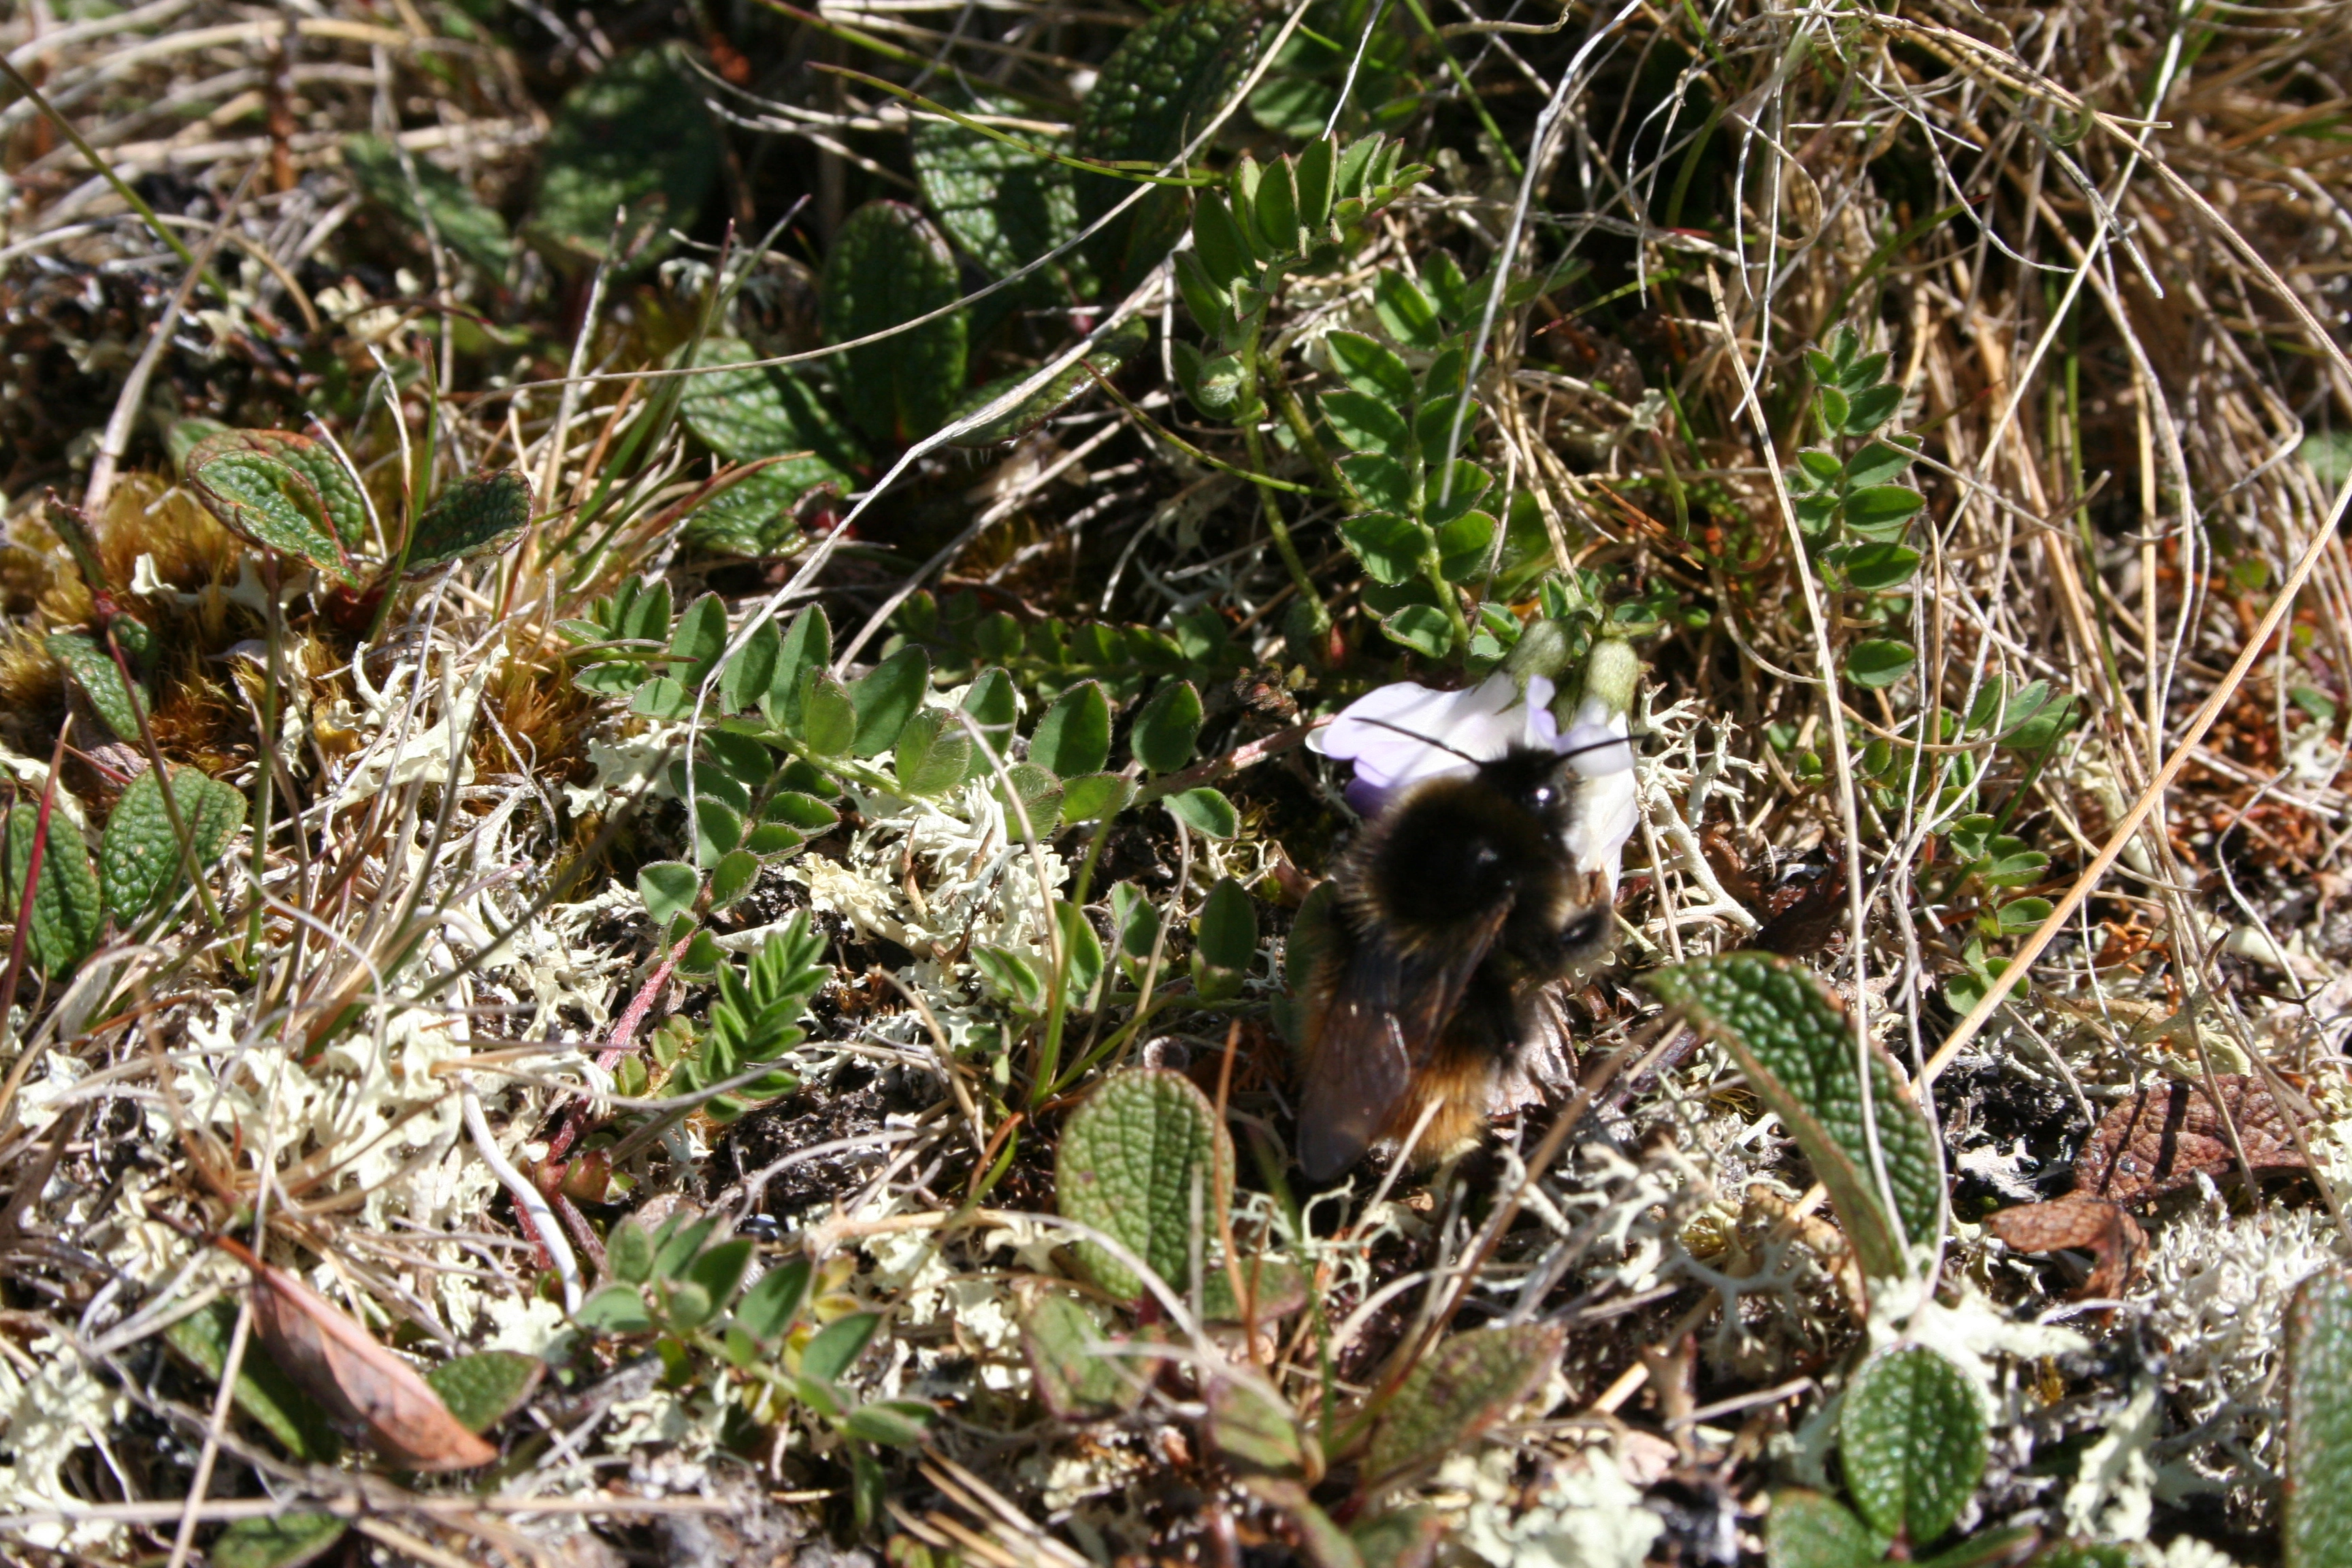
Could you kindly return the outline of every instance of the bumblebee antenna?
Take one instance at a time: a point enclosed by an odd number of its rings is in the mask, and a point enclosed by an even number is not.
[[[1483,765],[1487,759],[1475,757],[1444,742],[1376,718],[1360,717],[1349,721],[1380,728],[1406,736],[1449,753],[1474,765]],[[1623,736],[1611,736],[1604,740],[1589,742],[1555,753],[1561,761],[1619,745],[1631,747],[1633,743],[1649,739],[1650,731],[1632,731]]]

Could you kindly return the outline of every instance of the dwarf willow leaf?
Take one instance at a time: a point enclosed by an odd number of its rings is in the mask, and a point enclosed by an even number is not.
[[[1000,142],[947,119],[927,118],[916,121],[911,136],[911,162],[926,204],[956,245],[992,278],[1008,275],[1073,238],[1079,227],[1069,168],[1030,149]],[[1021,114],[1021,106],[1011,100],[981,96],[971,100],[968,112],[977,116]],[[1013,134],[1034,142],[1044,141],[1034,129],[1024,127]],[[1049,286],[1034,292],[1050,297],[1053,290]]]
[[[134,776],[113,809],[101,839],[99,868],[105,908],[121,929],[131,928],[184,873],[179,844],[164,805],[162,784],[152,769]],[[191,837],[194,862],[200,873],[210,869],[247,816],[247,804],[242,793],[192,768],[175,769],[172,781],[173,799]]]
[[[504,218],[480,201],[463,179],[417,153],[410,156],[414,183],[393,143],[373,134],[360,133],[346,137],[342,144],[343,165],[362,195],[423,237],[427,216],[433,231],[442,244],[494,278],[503,278],[512,258],[512,242]]]
[[[1071,147],[1080,156],[1105,163],[1135,163],[1155,172],[1202,130],[1245,68],[1261,23],[1258,10],[1237,0],[1194,0],[1142,23],[1113,51],[1080,107]],[[1089,253],[1101,281],[1116,298],[1162,259],[1184,230],[1184,192],[1159,186],[1094,237]],[[1073,175],[1074,198],[1081,226],[1095,223],[1132,192],[1130,182],[1110,175],[1079,173]]]
[[[895,329],[955,304],[961,294],[953,258],[937,231],[918,210],[900,203],[877,200],[856,209],[837,233],[824,272],[823,321],[827,341],[841,344]],[[966,367],[968,321],[964,311],[955,310],[845,353],[842,398],[852,423],[870,440],[900,447],[928,436],[944,423],[961,395]]]
[[[2287,1568],[2344,1568],[2352,1563],[2352,1273],[2328,1268],[2305,1280],[2293,1297],[2286,1325],[2286,1409],[2284,1554]]]
[[[540,181],[530,233],[560,261],[583,268],[605,257],[620,218],[616,259],[630,273],[647,267],[670,249],[670,230],[688,230],[717,178],[722,149],[699,95],[664,48],[648,48],[623,55],[569,93],[560,105],[542,148]]]
[[[1210,1226],[1233,1182],[1233,1142],[1205,1096],[1185,1076],[1160,1068],[1124,1070],[1103,1082],[1072,1115],[1064,1131],[1056,1158],[1055,1199],[1062,1214],[1114,1237],[1173,1290],[1187,1290],[1195,1247],[1194,1222]],[[1076,1247],[1078,1261],[1091,1278],[1114,1296],[1131,1300],[1145,1294],[1146,1282],[1095,1242],[1081,1239]]]
[[[89,699],[91,707],[120,739],[135,743],[141,736],[140,716],[147,701],[140,688],[126,684],[111,653],[89,634],[79,632],[50,633],[45,639],[46,649],[60,662]]]
[[[51,811],[28,921],[27,955],[41,973],[54,976],[72,968],[95,947],[105,914],[101,890],[79,831],[62,811]],[[18,909],[32,868],[31,852],[41,834],[37,805],[27,800],[8,811],[5,858],[0,858],[0,879],[9,917]]]
[[[1066,1296],[1050,1294],[1040,1297],[1020,1318],[1021,1345],[1034,1374],[1039,1397],[1056,1418],[1067,1421],[1104,1420],[1135,1408],[1148,1388],[1145,1372],[1152,1363],[1147,1359],[1120,1355],[1085,1309]]]
[[[1943,1190],[1933,1132],[1884,1050],[1869,1050],[1869,1104],[1866,1117],[1857,1041],[1843,1004],[1801,966],[1769,953],[1735,952],[1655,970],[1643,982],[1670,1005],[1680,1006],[1701,1032],[1720,1042],[1748,1074],[1751,1089],[1780,1117],[1828,1191],[1867,1279],[1900,1278],[1909,1270],[1904,1246],[1931,1246],[1940,1230]],[[1881,1201],[1872,1152],[1873,1133],[1896,1208],[1890,1215]]]
[[[1931,1544],[1950,1527],[1981,1479],[1986,1461],[1986,1419],[1981,1399],[1965,1373],[1947,1358],[1922,1345],[1889,1349],[1868,1362],[1845,1393],[1841,1407],[1839,1447],[1849,1488],[1864,1519],[1885,1535],[1904,1531],[1916,1546]]]
[[[256,1353],[250,1345],[231,1394],[235,1404],[299,1460],[331,1462],[341,1446],[323,1410],[268,1355]],[[218,1300],[167,1327],[163,1337],[173,1351],[217,1382],[226,1368],[227,1349],[233,1336],[236,1309],[229,1300]]]
[[[1076,362],[1005,412],[953,438],[951,445],[968,448],[986,447],[1018,439],[1122,368],[1150,343],[1149,322],[1140,316],[1129,318],[1107,332]],[[958,419],[975,414],[1028,378],[1024,371],[991,381],[967,395],[954,412]]]
[[[1408,1374],[1377,1424],[1366,1458],[1364,1491],[1374,1494],[1467,1447],[1546,1382],[1565,1338],[1559,1328],[1527,1324],[1483,1330],[1454,1336],[1428,1353]]]
[[[465,479],[446,487],[417,520],[410,542],[407,570],[413,574],[501,546],[524,531],[530,520],[533,499],[530,483],[519,470],[510,468]]]
[[[1773,1493],[1766,1530],[1767,1568],[1877,1568],[1889,1542],[1838,1501],[1811,1491],[1786,1489]]]
[[[1895,685],[1909,674],[1916,664],[1916,652],[1906,643],[1891,639],[1869,639],[1855,643],[1847,650],[1845,677],[1854,684],[1868,689],[1882,689]]]
[[[305,471],[275,451],[253,449],[243,438],[269,433],[235,431],[200,442],[189,460],[189,485],[198,498],[229,531],[257,545],[303,563],[345,584],[357,584],[340,533],[316,485]]]
[[[427,1371],[423,1376],[459,1424],[478,1435],[520,1407],[541,1381],[547,1366],[538,1356],[509,1351],[489,1351],[460,1356]]]
[[[917,796],[940,795],[970,777],[972,748],[969,733],[942,709],[924,709],[915,714],[898,736],[894,750],[894,770],[900,787]]]

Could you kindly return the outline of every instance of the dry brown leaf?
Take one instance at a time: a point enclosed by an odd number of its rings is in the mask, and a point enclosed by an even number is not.
[[[2053,1201],[2012,1207],[1987,1217],[1987,1228],[2014,1251],[2048,1252],[2078,1247],[2094,1252],[2097,1263],[2075,1294],[2077,1299],[2118,1297],[2128,1287],[2147,1252],[2147,1236],[2137,1220],[2117,1203],[2078,1192]]]
[[[2075,1192],[2126,1204],[2161,1194],[2193,1181],[2199,1173],[2220,1174],[2236,1163],[2221,1115],[2200,1084],[2177,1081],[2140,1091],[2108,1110],[2074,1162]],[[2259,1079],[2252,1075],[2219,1075],[2215,1082],[2255,1174],[2306,1168],[2277,1106]]]
[[[218,1237],[215,1242],[247,1266],[253,1276],[253,1327],[274,1361],[325,1409],[334,1423],[362,1436],[382,1456],[408,1469],[432,1471],[474,1468],[497,1459],[499,1449],[462,1426],[419,1374],[293,1274],[266,1263],[232,1237]]]

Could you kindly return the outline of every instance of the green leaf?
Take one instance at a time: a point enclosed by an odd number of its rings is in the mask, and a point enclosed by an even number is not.
[[[1857,436],[1873,432],[1894,416],[1902,403],[1902,390],[1899,385],[1886,384],[1868,386],[1851,393],[1848,409],[1838,422],[1844,433]]]
[[[654,922],[664,927],[674,918],[690,910],[700,891],[700,877],[695,867],[681,861],[660,861],[642,867],[637,875],[637,889]]]
[[[341,583],[355,585],[358,580],[325,502],[310,475],[284,456],[292,440],[268,441],[285,433],[231,431],[199,443],[189,457],[188,483],[197,497],[230,531],[260,547],[297,560]]]
[[[1022,810],[1012,811],[1012,801],[1007,802],[1010,829],[1020,831],[1022,813],[1026,812],[1028,830],[1040,837],[1049,834],[1057,819],[1063,794],[1061,784],[1050,771],[1032,762],[1011,764],[1005,772]],[[1005,793],[1001,784],[995,794],[1002,799]]]
[[[783,655],[783,637],[773,619],[761,622],[726,664],[721,674],[719,691],[725,711],[736,714],[757,705],[772,688]]]
[[[667,643],[671,674],[689,691],[697,689],[716,666],[730,638],[728,612],[724,602],[716,592],[701,595],[679,615]]]
[[[1971,1535],[1942,1552],[1914,1560],[1920,1568],[2005,1568],[2021,1563],[2031,1554],[2032,1568],[2127,1568],[2127,1553],[2112,1547],[2113,1559],[2084,1553],[2063,1543],[2039,1552],[2032,1552],[2042,1534],[2034,1526],[2019,1526]]]
[[[808,1300],[814,1267],[806,1258],[795,1258],[769,1269],[735,1307],[734,1321],[764,1344],[781,1340],[793,1327]]]
[[[1096,386],[1097,379],[1108,380],[1148,346],[1151,331],[1145,317],[1129,317],[1108,332],[1079,359],[1007,411],[953,438],[951,445],[966,448],[985,447],[1020,438]],[[973,415],[1028,378],[1029,372],[1017,372],[990,382],[965,396],[953,414],[959,419]]]
[[[1129,748],[1137,762],[1152,773],[1168,773],[1181,769],[1192,760],[1202,721],[1202,708],[1199,695],[1189,680],[1179,680],[1163,685],[1142,708],[1129,727]]]
[[[1239,279],[1257,280],[1261,269],[1223,193],[1213,189],[1201,192],[1195,200],[1192,224],[1195,254],[1210,282],[1221,290]],[[1214,330],[1214,321],[1200,322],[1204,329]]]
[[[1893,543],[1881,542],[1861,544],[1835,552],[1835,562],[1851,587],[1871,593],[1896,588],[1908,582],[1916,573],[1922,556],[1916,550]]]
[[[1901,526],[1925,507],[1925,498],[1918,492],[1899,485],[1876,485],[1853,491],[1843,499],[1843,516],[1848,525],[1859,532],[1889,537],[1900,531]]]
[[[1147,895],[1131,882],[1123,881],[1113,886],[1109,900],[1114,943],[1124,969],[1139,981],[1160,929],[1159,914]]]
[[[1791,1489],[1774,1492],[1765,1531],[1767,1568],[1877,1568],[1889,1543],[1843,1505],[1817,1493]]]
[[[1890,639],[1872,639],[1856,642],[1847,649],[1845,677],[1855,685],[1868,689],[1890,688],[1910,674],[1916,663],[1916,652],[1906,643]]]
[[[800,1371],[803,1377],[813,1377],[827,1384],[836,1383],[855,1363],[883,1321],[878,1313],[864,1312],[847,1315],[827,1325],[812,1339],[801,1353]]]
[[[1455,1452],[1467,1452],[1475,1440],[1546,1382],[1564,1343],[1560,1329],[1527,1324],[1482,1330],[1453,1337],[1425,1355],[1408,1374],[1376,1425],[1364,1464],[1363,1493],[1376,1496]]]
[[[1846,1391],[1841,1406],[1839,1447],[1848,1486],[1864,1520],[1885,1535],[1906,1532],[1916,1548],[1931,1544],[1949,1529],[1982,1479],[1987,1451],[1985,1412],[1977,1390],[1958,1365],[1925,1346],[1910,1345],[1884,1351],[1867,1363]]]
[[[664,1280],[656,1285],[656,1297],[660,1303],[660,1316],[668,1327],[677,1330],[693,1330],[709,1321],[717,1310],[717,1304],[703,1286],[690,1279]],[[723,1101],[714,1099],[706,1109],[718,1107]]]
[[[1198,950],[1209,963],[1223,969],[1246,971],[1255,959],[1257,941],[1255,909],[1241,882],[1229,877],[1219,879],[1205,900],[1196,928]]]
[[[1367,336],[1350,331],[1334,331],[1325,340],[1336,371],[1356,392],[1381,401],[1394,409],[1412,405],[1419,390],[1414,375],[1402,357]]]
[[[782,646],[761,705],[772,722],[788,731],[799,731],[803,721],[802,695],[803,678],[824,669],[830,659],[830,626],[821,606],[809,604],[796,615],[783,634]]]
[[[196,471],[216,456],[242,451],[271,458],[295,470],[307,481],[318,499],[330,529],[346,552],[362,549],[370,539],[369,506],[351,471],[328,444],[295,432],[273,429],[233,429],[215,432],[190,449],[183,469],[193,479]]]
[[[512,244],[505,220],[495,211],[478,200],[466,181],[418,153],[411,153],[414,184],[393,144],[373,134],[358,133],[345,137],[341,147],[345,169],[362,195],[423,238],[427,216],[441,243],[493,278],[503,279],[511,260]]]
[[[761,820],[787,825],[812,836],[824,832],[837,824],[839,817],[833,806],[818,797],[798,791],[782,791],[772,796],[762,808]]]
[[[971,774],[972,743],[961,724],[944,710],[926,708],[917,712],[901,731],[894,746],[894,770],[900,787],[917,797],[940,795],[964,782]]]
[[[988,753],[992,751],[999,760],[1005,758],[1013,737],[1018,712],[1017,697],[1010,673],[999,667],[992,667],[981,672],[965,693],[960,705],[987,742],[986,750],[975,742],[971,763],[973,776],[993,771]]]
[[[331,1462],[341,1446],[323,1410],[255,1342],[249,1341],[233,1393],[234,1405],[259,1425],[293,1458],[305,1461]],[[171,1324],[163,1337],[173,1351],[217,1383],[224,1371],[237,1310],[232,1300],[220,1300]]]
[[[2296,1289],[2287,1315],[2285,1341],[2285,1477],[2282,1541],[2285,1568],[2344,1568],[2352,1563],[2352,1273],[2330,1268],[2314,1275]]]
[[[1179,1294],[1189,1289],[1195,1213],[1209,1226],[1234,1181],[1231,1139],[1203,1093],[1181,1074],[1152,1068],[1118,1072],[1089,1095],[1065,1126],[1056,1161],[1056,1199],[1061,1214],[1114,1237]],[[1131,1300],[1144,1295],[1145,1282],[1097,1244],[1081,1240],[1075,1250],[1087,1276],[1114,1296]]]
[[[754,1243],[747,1238],[737,1238],[709,1248],[698,1255],[688,1268],[685,1278],[702,1288],[715,1309],[722,1309],[731,1300],[752,1256]]]
[[[802,737],[817,756],[833,757],[846,754],[861,735],[860,714],[848,689],[827,671],[818,670],[814,673],[800,701]]]
[[[926,205],[958,247],[992,278],[1003,278],[1074,237],[1080,227],[1068,167],[1036,153],[986,137],[950,120],[918,119],[911,134],[911,163]],[[1015,100],[982,96],[970,98],[967,111],[976,116],[1019,116],[1024,110]],[[1045,300],[1060,292],[1053,277],[1033,277],[1034,294]],[[1034,144],[1045,141],[1035,130],[1025,127],[1012,133]]]
[[[1901,1278],[1909,1271],[1904,1246],[1932,1246],[1939,1232],[1943,1192],[1933,1132],[1884,1050],[1869,1051],[1871,1111],[1886,1175],[1901,1222],[1900,1233],[1880,1202],[1864,1111],[1856,1037],[1843,1004],[1807,971],[1792,961],[1759,952],[1734,952],[1653,971],[1643,982],[1707,1037],[1721,1043],[1748,1077],[1749,1086],[1782,1121],[1830,1194],[1867,1279]]]
[[[684,1279],[686,1270],[717,1226],[717,1216],[706,1216],[686,1224],[682,1215],[673,1215],[655,1237],[655,1256],[652,1271],[656,1281],[673,1281]]]
[[[722,155],[719,141],[697,89],[662,48],[647,48],[623,55],[565,96],[541,148],[540,180],[529,235],[560,262],[579,270],[594,265],[614,243],[616,216],[622,220],[614,259],[624,276],[643,270],[669,251],[671,231],[689,231],[716,179]]]
[[[919,710],[929,688],[929,655],[919,646],[911,645],[888,657],[849,687],[848,692],[856,718],[853,753],[859,758],[873,757],[891,749]]]
[[[205,1549],[205,1560],[215,1568],[305,1568],[338,1543],[350,1527],[347,1521],[331,1514],[296,1510],[234,1521]]]
[[[920,1443],[927,1432],[929,1420],[936,1413],[930,1405],[913,1401],[881,1401],[862,1405],[847,1413],[841,1428],[852,1437],[892,1447],[910,1447]]]
[[[2037,897],[2027,897],[2014,900],[2000,906],[1994,915],[1998,933],[2003,935],[2025,935],[2036,931],[2051,915],[2054,907],[2050,900]]]
[[[898,202],[874,201],[860,207],[841,226],[826,260],[823,283],[823,323],[827,342],[843,343],[896,328],[954,303],[961,296],[954,259],[939,234],[917,209]],[[944,423],[962,395],[966,369],[968,315],[957,310],[845,353],[842,375],[843,403],[853,425],[873,441],[901,447],[928,436]]]
[[[1138,163],[1156,171],[1204,127],[1247,66],[1261,18],[1256,9],[1237,0],[1192,0],[1138,26],[1106,61],[1079,109],[1071,150],[1082,157],[1108,163]],[[1121,296],[1163,258],[1183,231],[1186,216],[1183,190],[1159,186],[1094,237],[1089,251],[1101,283],[1113,299]],[[1112,175],[1073,174],[1073,191],[1081,225],[1091,225],[1132,193],[1131,183]]]
[[[546,1373],[546,1363],[536,1356],[510,1351],[490,1351],[460,1356],[427,1371],[423,1376],[456,1419],[468,1431],[480,1434],[523,1405]]]
[[[1135,1408],[1147,1390],[1150,1360],[1109,1352],[1112,1344],[1084,1309],[1065,1295],[1048,1294],[1039,1297],[1019,1319],[1023,1351],[1032,1369],[1038,1395],[1052,1415],[1064,1421],[1093,1421],[1118,1416]]]
[[[971,951],[971,961],[992,991],[1018,1011],[1034,1016],[1044,1013],[1047,993],[1045,982],[1027,958],[1010,950],[988,944],[976,944]]]
[[[1454,633],[1451,622],[1436,606],[1424,604],[1408,604],[1384,618],[1381,625],[1385,637],[1431,658],[1443,658],[1454,647]]]
[[[616,1280],[633,1284],[644,1282],[651,1278],[655,1255],[651,1237],[634,1216],[623,1221],[613,1228],[606,1242],[607,1267]]]
[[[1114,773],[1097,773],[1065,781],[1060,819],[1065,826],[1117,816],[1134,799],[1138,790],[1133,781]]]
[[[1900,478],[1916,459],[1916,452],[1904,445],[1873,440],[1859,449],[1843,465],[1842,477],[1846,485],[1855,489],[1864,489],[1891,483]],[[1897,440],[1916,445],[1916,437],[1906,437]]]
[[[1450,582],[1464,583],[1483,578],[1488,568],[1497,521],[1491,514],[1472,510],[1453,520],[1437,531],[1436,541],[1442,574]]]
[[[165,890],[175,887],[184,874],[178,842],[164,805],[162,784],[152,769],[134,776],[113,809],[101,841],[98,865],[105,909],[126,931],[139,921]],[[198,871],[209,871],[247,816],[247,803],[240,792],[190,767],[173,772],[173,798],[189,832]]]
[[[1238,812],[1222,793],[1212,787],[1202,786],[1170,795],[1160,802],[1167,812],[1192,830],[1215,840],[1232,839],[1239,830]]]
[[[447,486],[415,522],[406,569],[412,574],[504,546],[530,524],[534,497],[529,480],[517,469],[510,468],[467,478]]]
[[[1422,352],[1433,352],[1443,343],[1445,335],[1434,304],[1419,285],[1399,269],[1382,269],[1375,279],[1373,294],[1374,308],[1384,329],[1401,343]]]
[[[121,668],[116,664],[110,652],[90,635],[80,632],[49,633],[45,639],[46,650],[58,658],[89,699],[92,708],[119,738],[136,745],[141,736],[140,713],[150,704],[144,691],[124,684]]]
[[[27,955],[40,973],[55,977],[72,968],[96,946],[105,912],[100,884],[79,831],[62,810],[52,810],[30,913]],[[5,858],[0,858],[0,873],[5,873],[5,906],[11,916],[20,905],[31,866],[30,855],[39,830],[37,805],[28,799],[8,811]]]
[[[1055,900],[1053,907],[1064,954],[1066,991],[1075,1010],[1085,1011],[1092,1007],[1094,989],[1105,968],[1105,954],[1099,939],[1085,911],[1063,900]]]
[[[1260,1321],[1271,1321],[1300,1310],[1306,1304],[1307,1279],[1303,1270],[1286,1261],[1265,1257],[1243,1258],[1239,1267],[1243,1288],[1253,1299],[1246,1303],[1237,1295],[1230,1273],[1220,1266],[1207,1269],[1202,1290],[1202,1312],[1210,1322],[1241,1322],[1253,1316]]]
[[[1392,587],[1418,579],[1433,541],[1431,532],[1419,523],[1397,511],[1367,511],[1339,520],[1336,527],[1343,542],[1375,581]]]
[[[1985,862],[1975,868],[1975,874],[1990,887],[2029,887],[2041,879],[2051,861],[2047,854],[2027,848],[2022,839],[2004,834],[1990,839]]]
[[[1381,452],[1404,459],[1410,454],[1411,433],[1402,416],[1383,398],[1355,390],[1337,390],[1321,394],[1319,404],[1336,436],[1351,449],[1360,452]]]
[[[1088,679],[1071,687],[1055,700],[1039,721],[1031,739],[1028,759],[1065,780],[1100,772],[1108,759],[1111,728],[1109,705],[1101,684]]]
[[[1285,157],[1268,164],[1259,183],[1252,216],[1256,231],[1277,257],[1298,255],[1306,237],[1299,233],[1297,191],[1291,161]]]

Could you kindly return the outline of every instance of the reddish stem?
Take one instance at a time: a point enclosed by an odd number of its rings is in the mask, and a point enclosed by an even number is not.
[[[609,1072],[629,1051],[636,1030],[640,1027],[685,950],[690,935],[665,955],[614,1026],[611,1036],[596,1059],[599,1068]],[[542,1166],[552,1171],[580,1136],[586,1118],[586,1104],[575,1101],[567,1112],[564,1121],[551,1137]]]
[[[5,977],[0,979],[0,1013],[12,1005],[28,951],[29,930],[40,871],[43,864],[58,781],[67,746],[72,716],[69,711],[62,721],[37,810],[34,836],[28,854],[25,883],[16,911],[16,921]]]

